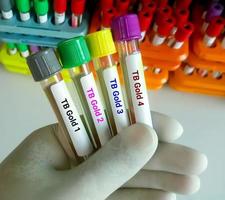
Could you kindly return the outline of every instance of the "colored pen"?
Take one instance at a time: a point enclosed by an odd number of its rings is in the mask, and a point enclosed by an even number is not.
[[[203,42],[207,47],[211,47],[215,42],[217,38],[221,33],[224,27],[224,19],[221,17],[214,17],[211,21],[209,25],[208,26],[203,38]]]
[[[61,58],[62,63],[65,69],[68,69],[71,77],[73,81],[78,94],[81,100],[81,107],[84,111],[88,124],[91,130],[91,134],[94,139],[96,143],[96,147],[99,148],[108,142],[112,137],[111,133],[111,129],[105,111],[103,99],[101,99],[94,77],[94,76],[89,67],[89,63],[91,60],[90,54],[84,37],[78,37],[72,39],[61,42],[58,46],[58,50]]]
[[[72,18],[71,20],[72,22],[71,26],[75,28],[79,26],[82,22],[83,16],[83,12],[84,14],[85,8],[86,0],[72,0],[71,4]]]
[[[11,19],[13,17],[12,4],[10,0],[0,0],[0,8],[2,15],[3,18],[6,19]]]
[[[126,93],[129,107],[128,109],[131,123],[143,123],[148,125],[152,127],[152,122],[149,102],[147,90],[144,73],[144,67],[143,67],[141,55],[139,47],[139,40],[141,37],[140,24],[139,26],[138,16],[134,14],[129,15],[121,16],[114,19],[112,23],[112,27],[114,38],[117,44],[120,61],[122,67],[125,85],[126,89]]]
[[[153,26],[153,29],[156,33],[158,28],[158,27],[164,19],[172,16],[172,8],[170,6],[167,6],[163,7],[159,8],[159,9],[156,14],[156,18],[155,22]]]
[[[203,22],[202,29],[203,34],[206,30],[210,22],[213,18],[221,15],[224,9],[224,6],[222,4],[218,3],[212,3],[207,11],[207,12],[205,16],[205,21]]]
[[[15,44],[10,42],[6,43],[6,45],[8,50],[8,54],[11,55],[15,55],[17,52],[17,48]]]
[[[30,53],[27,45],[22,43],[17,43],[16,45],[22,57],[26,58],[27,57],[31,54]]]
[[[193,32],[194,30],[194,25],[191,23],[189,22],[182,25],[182,26],[180,25],[173,38],[171,38],[168,42],[168,46],[169,46],[175,49],[180,49],[183,45],[185,41],[187,41]]]
[[[59,124],[63,131],[61,133],[66,138],[70,145],[76,158],[80,161],[82,160],[92,153],[94,150],[90,139],[80,116],[77,109],[74,104],[71,96],[68,90],[60,72],[61,66],[59,62],[53,49],[46,49],[30,56],[27,59],[27,63],[33,76],[34,80],[40,83],[43,89],[46,94],[59,122]]]
[[[54,0],[54,16],[55,24],[58,25],[56,24],[60,24],[64,23],[65,19],[65,14],[67,7],[67,0]]]
[[[34,6],[37,17],[38,24],[39,23],[46,23],[48,19],[49,4],[48,0],[34,0]]]
[[[97,73],[103,95],[106,102],[107,111],[109,118],[111,124],[115,134],[120,133],[122,130],[130,125],[130,121],[125,104],[118,72],[116,63],[112,55],[116,53],[116,48],[114,43],[110,29],[107,29],[90,34],[86,36],[86,41],[92,57],[95,69]]]
[[[17,8],[20,14],[20,17],[21,21],[26,21],[30,19],[30,0],[16,0],[16,2]]]
[[[153,19],[153,13],[146,11],[142,10],[144,11],[139,11],[138,14],[139,21],[140,23],[141,33],[141,37],[140,41],[142,41],[145,37],[146,33],[150,27],[151,24]]]
[[[157,29],[157,31],[154,35],[152,41],[152,45],[157,46],[158,46],[164,43],[167,37],[170,35],[171,31],[175,24],[175,19],[172,17],[168,17],[170,18],[166,18],[162,19],[160,24]]]

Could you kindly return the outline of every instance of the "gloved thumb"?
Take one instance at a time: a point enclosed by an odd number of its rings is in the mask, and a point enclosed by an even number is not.
[[[153,155],[156,150],[158,143],[157,135],[153,129],[143,124],[136,124],[129,127],[116,136],[108,143],[99,150],[86,161],[70,171],[60,172],[59,177],[63,186],[60,187],[56,185],[52,186],[58,189],[51,188],[54,193],[53,198],[48,198],[53,200],[63,199],[72,200],[76,199],[83,200],[102,200],[107,198],[112,193],[120,187],[136,174],[149,160]],[[64,193],[63,197],[59,195]]]

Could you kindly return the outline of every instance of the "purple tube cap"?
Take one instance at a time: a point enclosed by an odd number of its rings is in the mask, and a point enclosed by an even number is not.
[[[135,14],[127,14],[129,15],[125,15],[117,17],[112,21],[112,30],[114,38],[114,40],[119,41],[128,41],[138,39],[142,38],[141,37],[141,33],[140,26],[138,18],[139,17]]]
[[[220,16],[222,14],[224,7],[222,4],[218,3],[212,3],[209,8],[206,15],[206,21],[209,22],[210,22],[212,18],[216,16]]]

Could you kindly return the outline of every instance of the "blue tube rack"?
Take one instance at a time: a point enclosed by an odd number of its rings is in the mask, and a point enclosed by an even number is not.
[[[70,27],[70,17],[68,14],[64,23],[59,25],[55,25],[53,21],[53,14],[49,14],[48,20],[45,24],[40,24],[36,22],[36,17],[31,12],[31,19],[25,22],[21,21],[17,12],[14,12],[13,18],[8,20],[0,18],[0,40],[4,42],[23,43],[27,44],[31,44],[41,46],[56,47],[59,42],[63,40],[78,36],[86,35],[88,31],[88,25],[89,17],[88,12],[84,13],[83,20],[80,26],[76,28]]]

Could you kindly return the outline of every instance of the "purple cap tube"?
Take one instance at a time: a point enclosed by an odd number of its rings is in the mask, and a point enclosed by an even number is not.
[[[205,20],[207,23],[211,21],[212,18],[216,16],[220,16],[222,14],[224,7],[222,4],[218,3],[212,3],[209,8],[207,12]]]

